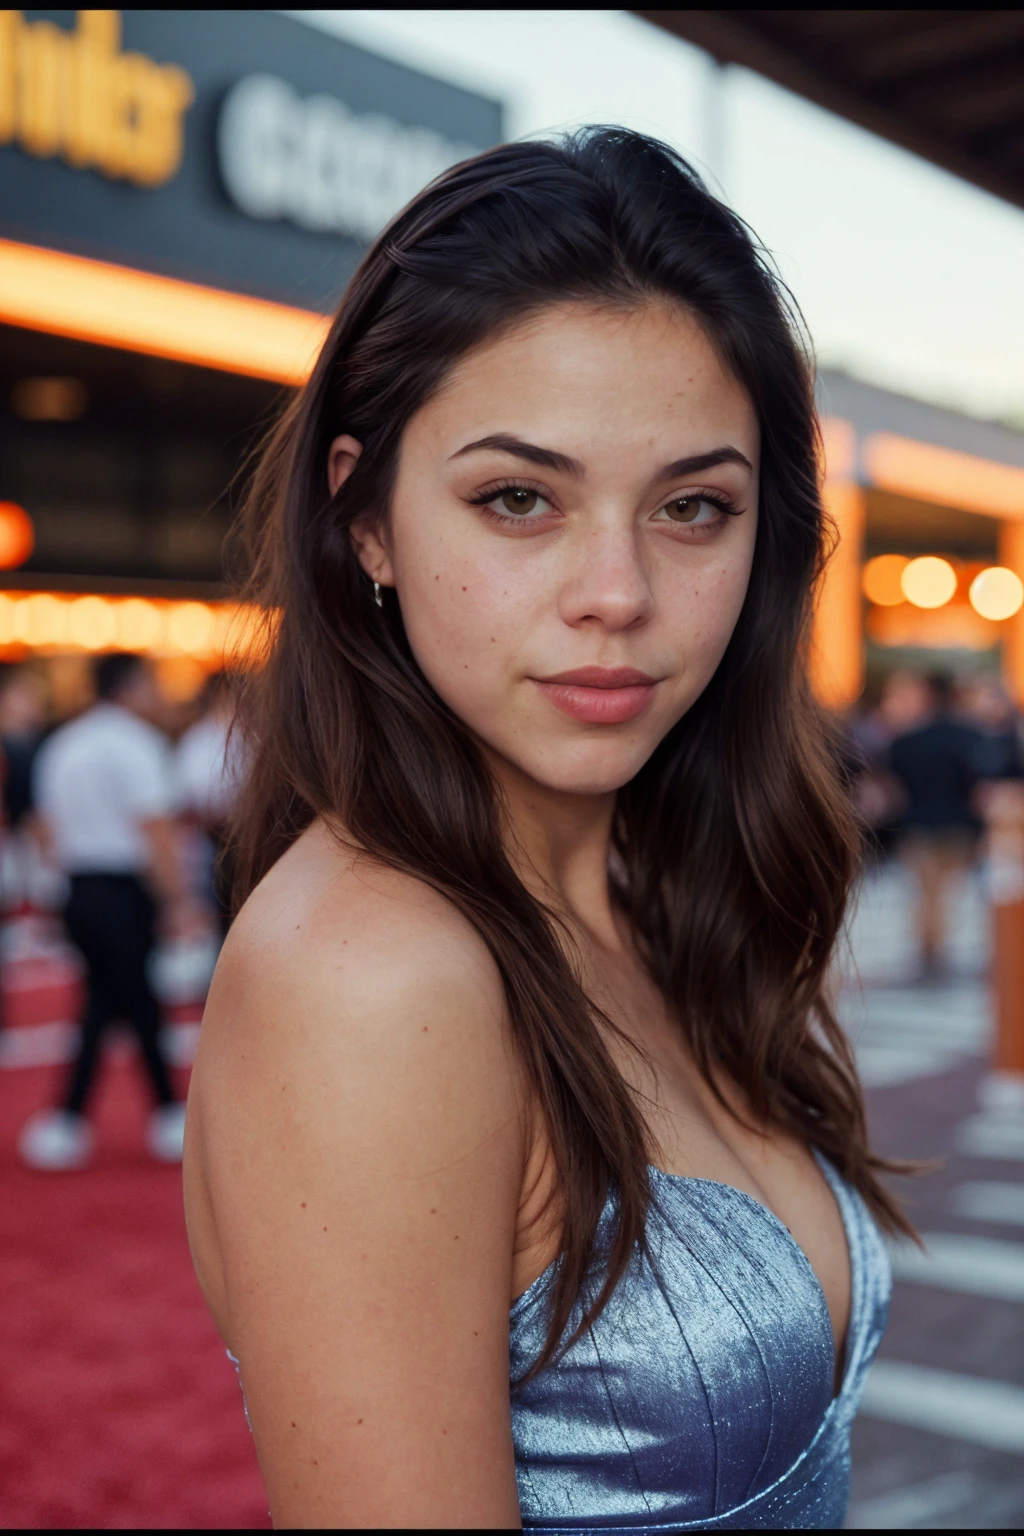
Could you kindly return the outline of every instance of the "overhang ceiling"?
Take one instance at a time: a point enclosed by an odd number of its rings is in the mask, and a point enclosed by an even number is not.
[[[635,14],[708,51],[722,62],[743,65],[830,110],[922,156],[998,196],[1024,208],[1024,9],[1000,10],[679,10],[639,11]]]

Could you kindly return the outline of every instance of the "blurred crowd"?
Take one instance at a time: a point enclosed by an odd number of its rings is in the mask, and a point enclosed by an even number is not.
[[[224,834],[245,766],[232,728],[232,678],[213,674],[196,697],[185,705],[168,701],[149,662],[136,654],[120,653],[96,658],[92,702],[71,719],[54,722],[45,674],[31,664],[0,667],[0,913],[7,927],[0,948],[0,968],[19,954],[12,939],[28,914],[78,951],[84,986],[76,1043],[55,1101],[21,1128],[21,1159],[39,1170],[86,1166],[94,1148],[88,1112],[110,1024],[132,1028],[152,1099],[147,1142],[155,1159],[180,1160],[185,1117],[164,1054],[154,960],[170,946],[205,945],[206,981],[229,918]],[[1017,796],[1024,827],[1024,724],[997,678],[897,670],[885,677],[874,699],[843,722],[842,752],[854,802],[869,836],[869,855],[903,862],[914,888],[920,980],[942,979],[950,886],[978,863],[995,797]]]
[[[897,670],[885,677],[875,704],[853,713],[845,723],[843,748],[856,808],[869,836],[869,851],[878,858],[895,857],[905,865],[916,892],[916,927],[921,981],[942,980],[949,890],[952,882],[977,864],[984,851],[985,828],[997,806],[1018,806],[1024,820],[1024,721],[997,678],[986,674],[957,678],[946,673]]]
[[[84,986],[77,1042],[54,1106],[35,1115],[22,1129],[18,1147],[23,1161],[40,1170],[85,1166],[94,1148],[88,1113],[109,1025],[128,1025],[135,1036],[153,1100],[147,1135],[150,1154],[162,1161],[180,1161],[185,1118],[165,1056],[154,964],[159,946],[198,942],[214,952],[229,920],[223,832],[241,779],[241,752],[230,730],[233,710],[230,677],[215,673],[186,706],[166,699],[151,663],[132,653],[99,656],[93,666],[93,700],[71,720],[53,721],[45,675],[30,664],[0,668],[0,774],[3,820],[0,836],[0,905],[9,941],[0,946],[0,965],[12,958],[11,934],[27,916],[55,929],[59,915],[65,937],[80,957]]]

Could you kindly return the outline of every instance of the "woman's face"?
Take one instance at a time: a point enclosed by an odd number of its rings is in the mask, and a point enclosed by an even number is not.
[[[707,685],[734,629],[747,587],[757,529],[759,432],[751,401],[719,360],[698,323],[682,309],[656,302],[628,312],[574,305],[550,308],[466,356],[405,429],[388,525],[355,533],[363,566],[380,584],[395,586],[412,653],[435,690],[490,751],[549,789],[585,795],[609,793],[630,780]],[[340,484],[357,444],[342,438],[332,448],[332,480]]]

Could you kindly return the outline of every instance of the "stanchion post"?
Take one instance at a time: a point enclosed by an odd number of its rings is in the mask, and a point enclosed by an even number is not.
[[[989,897],[991,906],[993,942],[993,987],[996,1030],[991,1072],[982,1085],[983,1106],[992,1110],[1024,1110],[1024,785],[1004,780],[988,787],[985,804]]]

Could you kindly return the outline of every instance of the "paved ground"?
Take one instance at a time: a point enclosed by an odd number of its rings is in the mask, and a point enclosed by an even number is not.
[[[868,1093],[872,1130],[878,1149],[890,1155],[938,1160],[935,1170],[903,1186],[929,1253],[900,1249],[893,1255],[897,1276],[889,1328],[854,1431],[854,1479],[850,1529],[1021,1529],[1024,1521],[1024,1114],[982,1108],[991,1016],[987,983],[986,913],[979,883],[965,882],[951,910],[950,978],[940,986],[914,984],[909,898],[899,872],[891,868],[867,882],[854,922],[841,1010],[856,1047]]]

